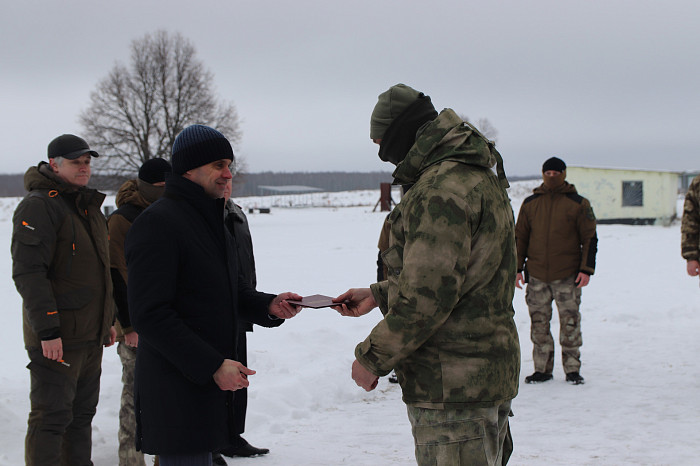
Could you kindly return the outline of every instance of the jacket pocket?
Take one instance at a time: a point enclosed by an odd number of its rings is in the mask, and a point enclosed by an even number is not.
[[[95,292],[89,287],[83,287],[63,293],[56,294],[56,302],[59,313],[61,334],[66,343],[81,341],[87,341],[96,340],[100,332],[98,321],[101,317],[96,317],[94,313],[89,310],[94,298]]]
[[[65,401],[66,405],[62,405],[64,400],[68,400],[72,399],[70,395],[74,387],[69,373],[59,372],[62,369],[54,370],[32,360],[27,366],[31,374],[31,382],[30,399],[34,408],[44,414],[47,409],[65,408],[69,413],[70,409],[69,403]],[[52,363],[58,365],[58,361]]]
[[[83,287],[60,293],[56,291],[56,302],[58,310],[77,310],[86,307],[94,297],[94,290],[90,287]]]
[[[403,249],[396,244],[385,251],[381,254],[383,263],[385,264],[388,269],[390,274],[397,276],[401,274],[403,263]]]

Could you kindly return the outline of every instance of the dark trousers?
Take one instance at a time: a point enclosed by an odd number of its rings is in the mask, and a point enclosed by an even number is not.
[[[94,345],[77,350],[64,350],[64,360],[70,367],[43,357],[40,349],[28,350],[30,361],[27,367],[30,371],[30,399],[31,409],[28,420],[28,427],[25,442],[25,462],[27,466],[92,466],[91,453],[92,440],[91,423],[96,411],[99,395],[102,356],[103,350],[102,345]]]
[[[245,424],[247,405],[247,388],[243,388],[234,392],[233,409],[233,414],[234,432],[240,437],[245,430]],[[238,361],[247,367],[247,347],[246,332],[239,332],[238,337],[237,351],[238,357]],[[240,445],[232,445],[236,447]]]

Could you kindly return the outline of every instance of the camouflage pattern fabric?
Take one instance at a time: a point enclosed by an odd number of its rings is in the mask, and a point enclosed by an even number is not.
[[[408,406],[408,413],[414,435],[416,460],[419,466],[500,466],[507,463],[512,451],[512,439],[510,435],[508,419],[511,405],[511,400],[500,405],[482,408],[447,410],[435,410]],[[501,445],[507,446],[501,449]]]
[[[533,344],[533,359],[535,371],[549,374],[553,372],[554,354],[554,342],[550,329],[550,323],[552,316],[552,301],[555,300],[559,312],[560,330],[559,338],[562,352],[562,361],[565,373],[580,372],[580,348],[582,344],[580,305],[581,299],[581,289],[576,287],[575,276],[547,283],[531,277],[526,289],[526,301],[528,305],[531,319],[531,340]]]
[[[122,365],[122,381],[123,385],[119,415],[119,429],[118,433],[119,447],[118,452],[119,462],[119,466],[145,466],[144,455],[135,449],[136,421],[134,406],[134,374],[136,358],[136,349],[130,347],[123,343],[119,343],[117,349]]]
[[[395,369],[406,403],[417,407],[440,409],[499,405],[517,395],[520,363],[519,345],[512,304],[516,271],[515,266],[514,216],[504,186],[491,169],[498,158],[492,144],[466,124],[451,109],[445,109],[437,118],[419,130],[416,142],[394,173],[395,184],[415,183],[389,216],[390,230],[389,247],[381,256],[389,271],[388,280],[372,285],[372,292],[384,316],[365,341],[357,346],[355,355],[360,363],[375,375],[382,376]]]
[[[694,179],[689,187],[685,197],[681,228],[681,253],[683,258],[687,260],[698,260],[700,257],[700,176],[694,178]]]

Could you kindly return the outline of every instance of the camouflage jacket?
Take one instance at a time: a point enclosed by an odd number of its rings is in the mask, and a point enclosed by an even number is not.
[[[687,260],[696,260],[700,259],[700,176],[696,176],[689,187],[685,197],[681,228],[681,253],[683,258]]]
[[[516,397],[520,363],[519,343],[512,304],[516,266],[513,213],[505,189],[491,169],[498,156],[493,145],[449,109],[445,109],[437,118],[420,129],[414,145],[394,173],[396,184],[415,183],[387,219],[390,224],[389,248],[381,255],[389,270],[388,280],[371,285],[371,289],[384,317],[365,341],[356,346],[355,355],[361,364],[376,375],[385,375],[395,368],[406,404],[436,409],[494,405]]]

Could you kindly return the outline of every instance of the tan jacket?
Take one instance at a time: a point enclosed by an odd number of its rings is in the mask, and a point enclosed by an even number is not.
[[[118,308],[118,319],[115,326],[117,330],[117,341],[123,341],[125,333],[133,332],[128,315],[128,309],[126,301],[127,266],[124,253],[124,245],[128,231],[131,227],[133,219],[150,204],[139,191],[137,180],[128,180],[120,188],[116,197],[117,210],[108,218],[109,238],[110,266],[112,270],[112,279],[114,283],[115,300]],[[128,204],[134,209],[133,218],[129,219],[129,214],[122,212]],[[117,272],[121,277],[113,276]]]
[[[534,190],[534,194],[524,200],[519,213],[515,230],[518,261],[517,266],[519,273],[526,267],[528,274],[545,282],[567,278],[581,272],[591,275],[595,272],[595,260],[597,249],[596,220],[592,209],[588,200],[577,194],[574,184],[565,183],[551,190],[543,184]]]

